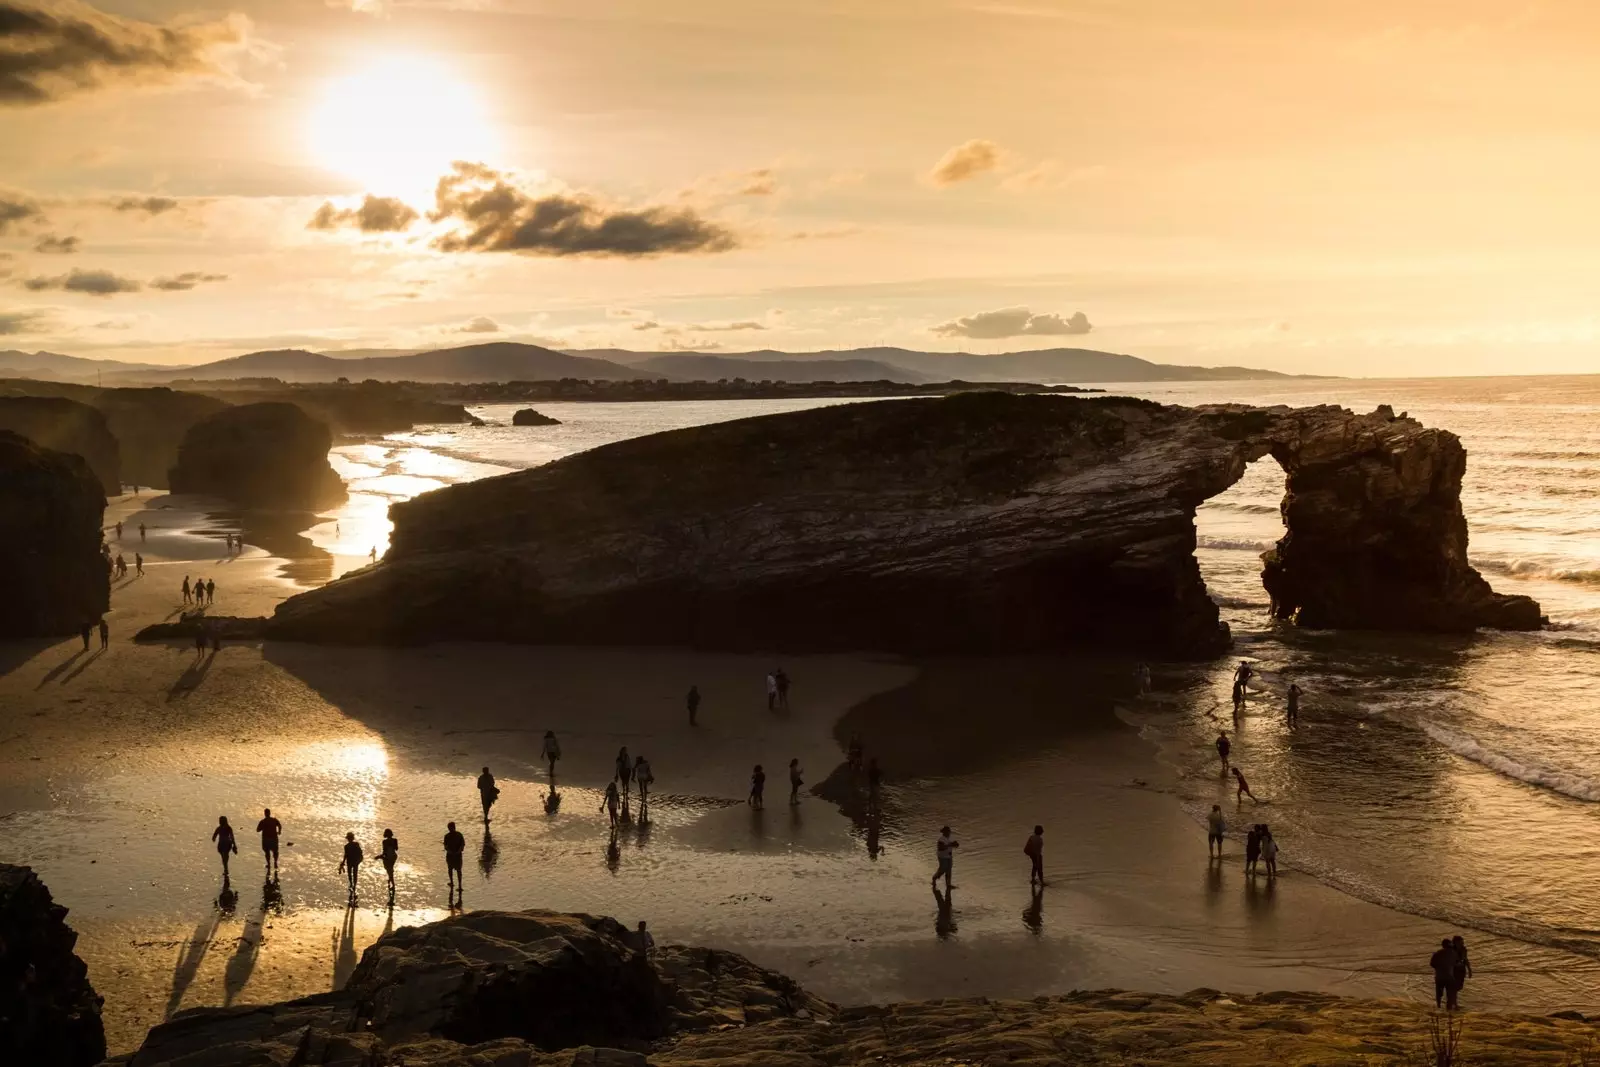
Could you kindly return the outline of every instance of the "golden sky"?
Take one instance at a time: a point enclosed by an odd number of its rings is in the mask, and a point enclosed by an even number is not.
[[[0,347],[187,363],[268,347],[419,348],[507,338],[571,348],[814,350],[879,345],[978,351],[1081,345],[1177,362],[1358,375],[1600,371],[1600,4],[1590,0],[254,0],[212,7],[184,0],[0,0]]]

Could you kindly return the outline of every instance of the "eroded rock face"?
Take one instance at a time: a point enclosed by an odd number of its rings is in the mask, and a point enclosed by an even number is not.
[[[99,551],[105,496],[100,482],[81,456],[45,449],[10,431],[0,431],[0,558],[7,562],[0,570],[0,639],[76,634],[84,624],[99,620],[109,607],[109,571]]]
[[[390,509],[396,528],[385,562],[281,604],[268,631],[281,638],[357,642],[474,638],[536,642],[655,643],[740,648],[1022,651],[1108,643],[1168,656],[1211,656],[1229,643],[1195,561],[1194,508],[1238,481],[1248,463],[1271,452],[1290,474],[1290,534],[1269,570],[1270,589],[1307,624],[1444,630],[1539,625],[1538,606],[1525,598],[1496,596],[1468,564],[1458,489],[1465,456],[1455,436],[1382,411],[1362,416],[1340,408],[1173,407],[1123,398],[1089,399],[974,393],[946,398],[840,406],[692,428],[613,444],[550,465],[426,494]]]
[[[77,935],[65,922],[67,909],[53,903],[49,890],[28,867],[0,864],[0,1063],[44,1067],[83,1067],[101,1062],[107,1052],[101,1017],[101,1001],[88,981],[86,964],[73,951]]]
[[[169,471],[177,462],[180,447],[191,426],[229,406],[222,401],[207,396],[160,387],[148,388],[110,388],[97,391],[89,402],[104,414],[108,426],[120,445],[123,480],[132,485],[167,489]]]
[[[290,403],[258,403],[226,408],[190,427],[168,480],[173,492],[221,496],[250,508],[309,510],[340,504],[347,497],[345,487],[326,459],[332,440],[329,429]]]
[[[110,430],[102,413],[89,405],[69,399],[50,397],[0,397],[0,430],[9,430],[29,439],[41,447],[82,457],[99,480],[104,494],[113,496],[121,494],[120,454],[118,441]]]

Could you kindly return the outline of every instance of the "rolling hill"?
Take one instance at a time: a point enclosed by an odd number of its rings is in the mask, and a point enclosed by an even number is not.
[[[211,381],[241,378],[276,378],[286,382],[331,382],[343,377],[355,382],[365,380],[474,383],[571,378],[623,380],[660,376],[605,360],[567,354],[533,345],[510,342],[494,342],[404,355],[343,358],[295,349],[257,352],[187,368],[166,368],[158,372],[139,372],[142,379]]]
[[[695,381],[713,381],[738,378],[804,383],[819,381],[851,382],[885,380],[904,383],[918,384],[934,380],[929,375],[877,360],[845,358],[833,359],[783,359],[755,360],[717,355],[679,353],[654,355],[634,362],[631,366],[667,377]]]

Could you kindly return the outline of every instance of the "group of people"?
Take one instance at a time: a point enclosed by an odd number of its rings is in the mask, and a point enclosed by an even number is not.
[[[1463,936],[1457,935],[1452,938],[1442,939],[1440,948],[1432,954],[1429,962],[1435,978],[1435,999],[1436,1009],[1443,1003],[1447,1010],[1454,1011],[1459,1007],[1458,998],[1466,980],[1472,976],[1472,970]]]
[[[1256,875],[1258,864],[1264,863],[1266,875],[1270,881],[1277,877],[1277,860],[1279,849],[1267,823],[1252,824],[1246,836],[1245,872],[1247,876]],[[1226,822],[1220,805],[1214,804],[1207,818],[1208,858],[1221,859],[1226,835]]]
[[[128,577],[129,568],[123,553],[118,553],[113,557],[109,544],[101,543],[101,554],[110,574],[113,578],[120,579]],[[135,572],[139,577],[144,575],[142,553],[135,552]]]
[[[789,710],[789,692],[792,681],[782,667],[777,667],[766,675],[767,704],[768,710]]]
[[[191,587],[189,576],[185,575],[181,586],[183,602],[203,606],[214,603],[215,583],[213,579],[197,578]]]
[[[89,651],[93,632],[98,629],[101,650],[109,648],[109,625],[103,616],[97,622],[85,622],[82,626],[80,632],[83,644],[83,651]]]
[[[226,551],[228,555],[233,555],[242,552],[242,536],[231,533],[225,533],[225,539]]]

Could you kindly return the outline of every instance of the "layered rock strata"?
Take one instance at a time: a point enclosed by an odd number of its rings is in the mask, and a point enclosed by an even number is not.
[[[687,644],[719,648],[870,649],[913,652],[1021,650],[1109,644],[1171,656],[1211,656],[1229,643],[1194,557],[1196,506],[1239,481],[1248,463],[1271,453],[1289,474],[1288,535],[1267,567],[1278,610],[1313,625],[1463,631],[1480,626],[1535,628],[1541,623],[1537,603],[1495,593],[1468,563],[1459,488],[1466,457],[1457,437],[1383,410],[1360,416],[1341,408],[1170,407],[1144,401],[972,393],[946,398],[839,406],[691,428],[613,444],[539,468],[449,488],[393,506],[394,536],[384,563],[283,603],[270,629],[279,638],[366,643],[459,638],[539,642]]]
[[[0,397],[0,430],[8,430],[29,439],[41,447],[82,457],[99,480],[105,495],[113,496],[121,494],[120,444],[110,430],[102,413],[90,405],[65,398],[47,397]]]
[[[102,518],[106,500],[102,484],[81,456],[42,448],[31,441],[8,431],[0,431],[0,561],[0,639],[68,635],[99,619],[109,608],[109,570],[100,552]]]
[[[64,921],[68,909],[54,903],[49,891],[29,867],[0,864],[0,1062],[33,1067],[86,1067],[105,1059],[106,1045],[101,1016],[101,1001],[88,980],[86,964],[74,953],[77,935]]]
[[[338,504],[346,498],[346,488],[327,460],[332,435],[326,425],[311,418],[294,404],[270,402],[228,407],[192,426],[186,435],[168,479],[173,492],[221,496],[247,507],[292,510],[312,510]]]

